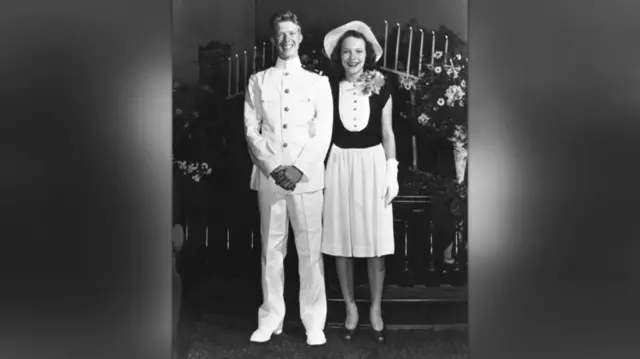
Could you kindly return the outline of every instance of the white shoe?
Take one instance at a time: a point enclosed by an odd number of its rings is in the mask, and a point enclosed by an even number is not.
[[[317,332],[307,334],[307,344],[311,346],[317,346],[324,345],[326,342],[326,338],[322,330]]]
[[[282,329],[278,329],[274,331],[263,329],[258,328],[256,331],[254,331],[250,338],[250,342],[257,343],[263,343],[267,342],[271,339],[272,335],[279,335],[282,333]]]

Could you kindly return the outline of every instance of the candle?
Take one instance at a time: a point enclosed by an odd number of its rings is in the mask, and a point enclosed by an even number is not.
[[[433,238],[434,226],[432,221],[431,220],[429,224],[430,226],[429,240],[430,254],[430,258],[434,258],[433,257]],[[430,259],[430,262],[433,263],[433,261],[434,260]]]
[[[459,255],[459,243],[461,239],[460,226],[457,222],[456,227],[456,232],[454,242],[454,246],[453,250],[456,256]]]
[[[208,238],[209,240],[208,226],[206,226],[205,233],[205,246],[208,247]]]
[[[418,168],[417,155],[417,141],[416,136],[412,136],[412,151],[413,165],[414,169],[416,169]]]
[[[444,54],[444,58],[443,63],[446,64],[448,49],[448,37],[449,36],[445,35],[445,43]]]
[[[420,76],[422,64],[423,56],[423,51],[424,37],[424,33],[423,29],[420,29],[421,37],[419,55],[418,76]]]
[[[247,59],[247,52],[248,51],[244,50],[244,66],[243,70],[244,80],[244,85],[246,86],[248,78],[247,80],[247,77],[248,68]]]
[[[227,228],[226,233],[226,246],[228,250],[230,246],[230,237],[229,228]]]
[[[409,43],[408,50],[406,74],[409,75],[410,73],[410,67],[411,53],[412,45],[413,31],[412,27],[409,27],[410,32],[409,39]]]
[[[385,24],[384,40],[384,44],[383,63],[383,67],[386,68],[387,49],[388,37],[388,24],[386,20],[384,20]]]
[[[255,73],[256,69],[256,54],[257,48],[258,47],[254,46],[253,51],[253,58],[252,73]]]
[[[435,45],[436,40],[435,37],[435,31],[432,30],[432,38],[431,55],[431,65],[434,65],[434,61]]]
[[[238,54],[235,54],[236,62],[236,89],[235,93],[237,94],[239,91],[239,66],[240,68],[239,62],[239,58]]]
[[[262,69],[266,68],[265,67],[266,51],[266,42],[263,42],[262,51]]]
[[[232,95],[231,94],[231,72],[232,70],[231,57],[228,57],[228,96]]]
[[[394,69],[397,70],[398,68],[398,56],[399,52],[400,36],[401,31],[400,29],[400,25],[401,24],[397,23],[397,38],[395,56],[395,65]]]
[[[189,231],[188,222],[188,218],[189,217],[185,218],[185,241],[187,241],[189,237]]]

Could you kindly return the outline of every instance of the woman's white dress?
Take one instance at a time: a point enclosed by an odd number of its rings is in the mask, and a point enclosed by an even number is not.
[[[322,252],[329,255],[347,257],[376,257],[394,254],[393,213],[391,205],[386,206],[384,199],[385,195],[386,157],[382,144],[366,148],[340,148],[333,143],[331,147],[327,164],[325,179]],[[360,132],[370,124],[370,105],[368,97],[362,94],[349,83],[341,82],[339,88],[339,97],[338,101],[340,121],[334,121],[334,126],[342,126],[350,132]]]

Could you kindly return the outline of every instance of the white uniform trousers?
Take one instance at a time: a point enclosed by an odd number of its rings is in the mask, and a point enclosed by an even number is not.
[[[301,319],[307,333],[324,330],[327,310],[323,261],[321,251],[323,196],[323,190],[299,194],[281,194],[268,191],[258,191],[258,199],[261,223],[262,263],[262,280],[263,302],[258,312],[258,324],[260,329],[275,331],[282,328],[285,315],[284,286],[284,259],[286,255],[290,219],[293,230],[299,261],[300,290],[299,297]]]

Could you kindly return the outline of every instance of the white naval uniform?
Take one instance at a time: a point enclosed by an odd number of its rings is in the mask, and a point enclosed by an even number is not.
[[[293,227],[299,260],[300,290],[300,315],[307,334],[322,331],[325,325],[327,307],[325,289],[323,261],[321,252],[324,175],[324,160],[330,145],[333,123],[333,101],[328,79],[302,68],[299,58],[286,61],[279,58],[275,66],[250,76],[245,97],[244,117],[245,133],[250,154],[254,165],[251,178],[251,189],[258,191],[258,199],[261,222],[262,252],[262,279],[263,301],[258,313],[259,330],[274,331],[281,329],[285,315],[283,262],[286,255],[289,219]],[[269,174],[280,165],[293,165],[304,174],[294,191],[287,191],[278,186]]]

